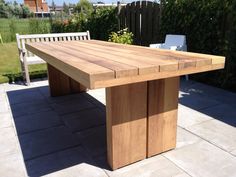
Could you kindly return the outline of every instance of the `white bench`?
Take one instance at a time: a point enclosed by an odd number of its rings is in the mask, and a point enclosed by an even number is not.
[[[28,65],[39,64],[44,63],[46,62],[37,56],[26,50],[25,45],[26,43],[35,42],[48,42],[67,41],[86,40],[90,40],[90,34],[88,30],[87,32],[67,33],[60,33],[42,34],[22,35],[16,34],[17,44],[19,52],[19,57],[21,65],[22,74],[23,74],[24,81],[26,81],[26,85],[30,85],[30,80],[28,68]]]

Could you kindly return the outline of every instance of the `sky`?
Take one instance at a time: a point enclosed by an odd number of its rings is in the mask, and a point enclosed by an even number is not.
[[[69,3],[74,3],[74,4],[79,2],[79,0],[54,0],[55,4],[58,5],[62,5],[63,3],[64,2],[68,4]],[[117,3],[117,0],[99,0],[101,1],[107,3]],[[47,0],[45,1],[49,4],[47,5],[50,5],[52,4],[52,0]],[[22,4],[24,0],[16,0],[17,2]],[[5,0],[8,2],[14,2],[14,0]],[[98,0],[89,0],[92,2],[97,2]],[[129,2],[129,0],[124,1],[127,2],[125,1]]]

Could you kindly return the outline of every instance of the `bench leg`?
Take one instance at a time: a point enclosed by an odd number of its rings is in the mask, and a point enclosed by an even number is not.
[[[147,125],[148,129],[147,157],[148,157],[167,151],[176,147],[176,139],[177,123],[178,101],[179,81],[179,77],[173,77],[175,78],[170,78],[157,80],[148,82],[148,118]]]
[[[28,67],[26,60],[24,57],[24,56],[21,55],[20,57],[23,58],[23,61],[20,61],[21,69],[23,77],[23,81],[25,82],[25,85],[29,86],[30,84],[30,79]]]
[[[120,86],[106,88],[106,101],[107,135],[107,142],[108,162],[112,169],[116,169],[121,167],[132,163],[146,158],[146,146],[147,116],[147,82],[142,82],[144,83],[139,83]]]
[[[51,96],[59,96],[82,92],[86,91],[86,88],[82,85],[68,76],[51,65],[49,64],[47,64],[48,72],[48,76],[50,91]]]

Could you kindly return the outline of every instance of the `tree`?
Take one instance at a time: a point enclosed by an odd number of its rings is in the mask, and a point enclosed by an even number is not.
[[[66,14],[70,14],[69,13],[70,8],[69,10],[69,5],[67,5],[64,1],[63,3],[63,10]]]
[[[90,15],[92,12],[93,11],[93,7],[91,3],[87,0],[80,0],[78,4],[76,5],[75,10],[76,12],[81,13],[85,15]]]
[[[21,6],[22,10],[22,17],[25,18],[30,17],[31,13],[29,7],[25,5],[23,5]]]
[[[30,17],[31,13],[28,7],[24,5],[22,5],[18,4],[15,0],[13,3],[8,3],[10,2],[6,3],[4,0],[0,0],[0,18],[11,18],[9,17],[25,18]]]
[[[55,0],[53,0],[51,6],[54,12],[56,9],[56,5],[54,1]]]

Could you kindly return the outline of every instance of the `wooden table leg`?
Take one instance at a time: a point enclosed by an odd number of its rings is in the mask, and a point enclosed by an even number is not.
[[[108,162],[113,170],[132,163],[146,158],[146,146],[147,138],[146,140],[147,124],[147,82],[141,82],[143,83],[138,83],[114,87],[106,88],[106,97],[107,131],[107,140]]]
[[[51,65],[49,64],[47,64],[48,72],[48,76],[50,91],[51,96],[60,96],[75,93],[86,91],[86,88],[82,85],[68,76]]]
[[[148,118],[147,125],[148,133],[147,138],[148,136],[147,147],[147,157],[148,157],[167,151],[176,147],[176,141],[177,121],[178,101],[179,81],[179,77],[175,77],[171,78],[163,79],[148,82]]]

